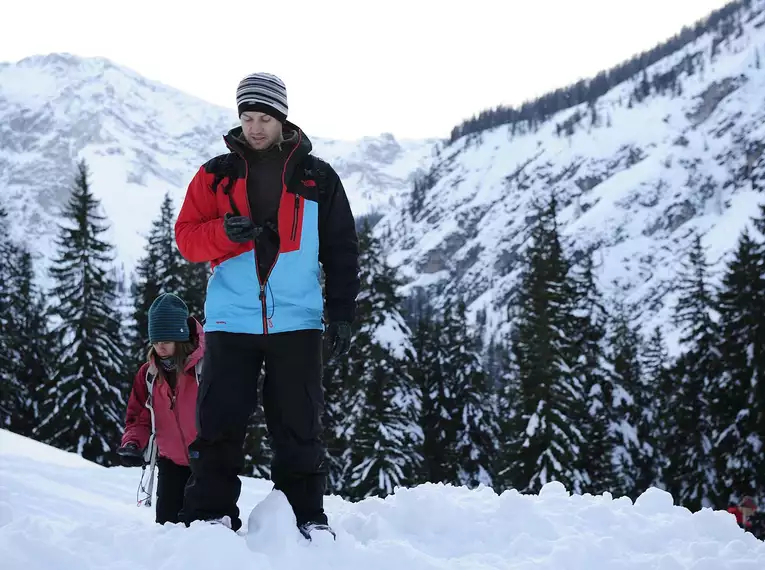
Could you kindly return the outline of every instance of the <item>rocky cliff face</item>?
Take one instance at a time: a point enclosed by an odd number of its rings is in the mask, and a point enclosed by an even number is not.
[[[166,191],[180,206],[187,184],[200,165],[209,158],[226,151],[221,136],[237,123],[235,110],[218,107],[146,78],[102,58],[81,58],[66,54],[51,54],[0,65],[0,203],[11,213],[15,237],[30,236],[30,242],[45,259],[50,255],[60,209],[68,195],[76,160],[86,158],[91,169],[93,188],[112,224],[111,239],[118,249],[118,258],[129,270],[143,251],[144,237]],[[409,191],[414,175],[425,166],[435,141],[399,141],[389,134],[352,141],[341,141],[312,137],[316,153],[331,162],[343,179],[355,213],[362,215],[398,207]]]
[[[521,125],[507,125],[468,135],[436,148],[437,156],[415,188],[407,208],[387,214],[376,228],[389,244],[390,259],[407,278],[407,290],[422,289],[436,302],[443,293],[455,289],[465,295],[473,312],[487,310],[489,330],[504,322],[506,305],[518,279],[520,254],[526,244],[529,224],[533,221],[534,203],[556,196],[560,205],[559,224],[569,251],[577,258],[594,251],[600,283],[610,299],[634,305],[645,326],[668,323],[678,271],[694,232],[702,234],[711,262],[718,268],[765,196],[765,2],[755,1],[737,15],[741,31],[721,38],[714,30],[646,69],[644,73],[616,86],[595,101],[565,110],[530,131]]]

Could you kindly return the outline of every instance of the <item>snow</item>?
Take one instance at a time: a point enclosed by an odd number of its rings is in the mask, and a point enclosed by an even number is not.
[[[375,340],[382,346],[388,349],[395,358],[403,360],[406,357],[407,351],[412,349],[409,339],[410,333],[400,314],[394,315],[386,314],[382,323],[375,327],[373,332]]]
[[[544,570],[652,569],[669,570],[758,570],[765,567],[765,543],[742,531],[728,512],[705,509],[695,513],[674,505],[668,493],[652,488],[635,501],[610,496],[570,495],[559,482],[547,483],[538,495],[524,495],[512,490],[498,496],[486,486],[473,490],[431,483],[399,491],[383,500],[374,498],[352,504],[331,495],[325,502],[337,539],[335,543],[326,535],[309,544],[299,536],[287,500],[266,481],[244,477],[240,506],[245,524],[239,535],[222,526],[194,523],[188,529],[181,525],[155,525],[152,508],[136,507],[135,494],[140,468],[104,467],[0,429],[0,549],[3,553],[3,569],[48,570],[60,569],[205,570],[216,567],[274,569],[311,568],[317,570],[463,569]]]

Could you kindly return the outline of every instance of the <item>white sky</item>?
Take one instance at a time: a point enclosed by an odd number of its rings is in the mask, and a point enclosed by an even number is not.
[[[103,56],[153,79],[234,110],[236,85],[243,76],[254,71],[268,71],[280,75],[287,85],[291,119],[312,136],[348,138],[391,132],[398,137],[447,136],[454,125],[480,111],[504,103],[514,104],[596,73],[652,46],[725,4],[724,0],[388,0],[369,2],[361,0],[211,0],[182,2],[175,0],[129,0],[122,2],[83,0],[9,0],[3,7],[0,22],[0,60],[13,62],[30,55],[64,51],[83,56]]]

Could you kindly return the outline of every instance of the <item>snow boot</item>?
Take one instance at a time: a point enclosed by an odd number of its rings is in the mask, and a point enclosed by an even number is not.
[[[233,529],[231,518],[227,515],[217,519],[212,519],[205,521],[210,524],[215,525],[221,525],[226,527],[232,531]]]
[[[304,523],[298,527],[302,535],[308,540],[312,540],[311,533],[315,531],[324,531],[330,533],[333,539],[336,540],[336,534],[330,526],[326,524],[316,523],[312,522]]]

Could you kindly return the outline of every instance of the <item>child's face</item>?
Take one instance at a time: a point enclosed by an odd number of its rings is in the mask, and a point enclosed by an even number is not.
[[[166,341],[154,343],[155,350],[160,358],[168,358],[173,356],[175,352],[175,342],[171,341],[167,342]]]

